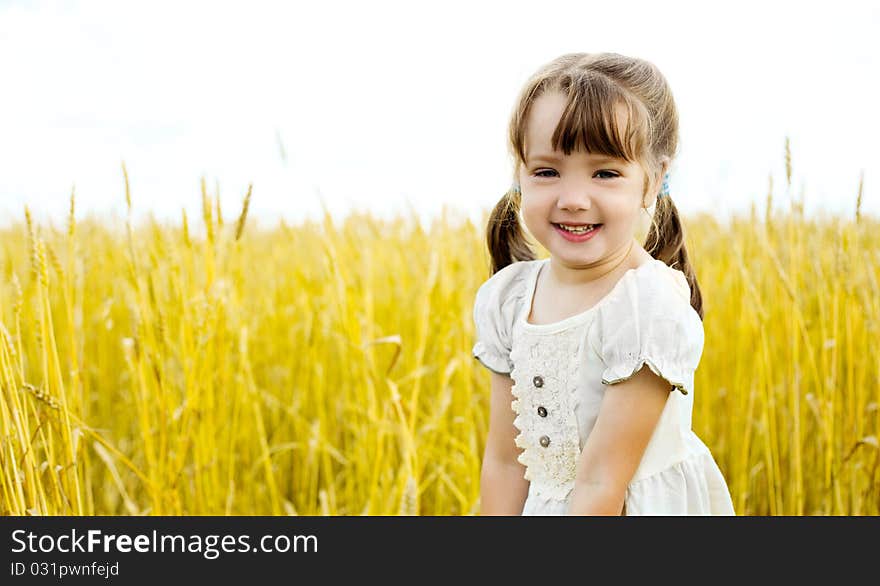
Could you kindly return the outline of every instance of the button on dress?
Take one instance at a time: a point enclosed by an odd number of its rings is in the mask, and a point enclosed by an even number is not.
[[[492,371],[509,374],[513,382],[511,407],[515,413],[516,445],[523,450],[518,458],[530,483],[522,515],[566,515],[574,484],[578,458],[593,427],[607,386],[623,381],[634,375],[644,365],[670,383],[670,395],[639,465],[626,490],[624,510],[625,515],[735,515],[726,480],[708,448],[692,430],[694,375],[703,350],[704,333],[701,319],[690,304],[690,288],[683,273],[654,258],[625,272],[613,288],[590,309],[551,324],[532,324],[527,321],[540,270],[548,270],[549,258],[514,263],[493,274],[476,292],[473,316],[477,332],[472,356]]]

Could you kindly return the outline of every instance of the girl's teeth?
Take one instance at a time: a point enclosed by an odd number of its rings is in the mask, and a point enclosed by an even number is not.
[[[577,228],[573,228],[560,224],[559,226],[565,230],[574,233],[584,233],[589,231],[593,229],[597,225],[586,226]]]

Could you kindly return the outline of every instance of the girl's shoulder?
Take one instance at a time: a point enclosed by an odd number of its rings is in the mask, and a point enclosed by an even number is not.
[[[639,291],[653,299],[661,299],[666,301],[690,305],[691,289],[686,277],[682,271],[669,266],[660,260],[651,258],[635,270],[634,286]]]
[[[527,261],[517,261],[506,266],[495,273],[480,285],[477,293],[478,297],[494,297],[501,301],[507,301],[523,297],[526,291],[527,282],[532,271],[536,269],[542,259]]]
[[[657,326],[656,321],[668,324],[678,323],[677,329],[680,333],[700,337],[702,333],[702,320],[691,304],[691,288],[683,272],[667,265],[662,261],[652,258],[636,268],[628,271],[616,285],[613,292],[599,308],[599,322],[607,333],[631,327],[636,330],[658,334],[666,332],[666,328]]]
[[[474,304],[474,315],[477,320],[484,319],[489,319],[496,322],[506,328],[510,328],[527,294],[527,286],[532,272],[539,267],[540,259],[529,261],[518,261],[506,266],[495,273],[480,285],[476,293]]]
[[[481,284],[476,293],[473,309],[473,315],[477,336],[477,341],[473,348],[473,355],[489,368],[498,373],[511,373],[514,365],[509,356],[512,348],[513,326],[516,318],[521,312],[531,271],[539,267],[540,260],[533,261],[519,261],[511,264],[498,271]]]
[[[633,270],[622,278],[612,299],[601,306],[596,322],[597,350],[606,366],[602,379],[604,384],[612,384],[630,378],[646,361],[654,371],[686,395],[693,386],[693,374],[699,363],[704,343],[704,332],[701,318],[690,302],[691,289],[683,272],[668,266],[661,261],[653,259]]]

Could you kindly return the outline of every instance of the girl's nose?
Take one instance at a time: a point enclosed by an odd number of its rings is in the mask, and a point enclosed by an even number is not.
[[[588,193],[588,188],[584,186],[579,186],[574,185],[563,187],[557,198],[557,209],[580,210],[588,210],[591,206],[591,197]]]

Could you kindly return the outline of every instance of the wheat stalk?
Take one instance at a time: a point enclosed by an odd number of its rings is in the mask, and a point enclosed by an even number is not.
[[[242,210],[236,224],[235,240],[238,241],[242,235],[247,216],[249,206],[252,192],[252,184],[249,184],[248,190],[243,203]]]
[[[857,224],[860,223],[861,217],[861,210],[863,194],[864,182],[864,169],[860,173],[858,189],[856,206],[855,215],[855,220]]]
[[[42,389],[38,389],[31,384],[23,381],[22,388],[27,391],[37,399],[47,405],[50,409],[59,410],[60,406],[57,400],[52,397]]]
[[[130,216],[132,211],[132,206],[130,190],[129,179],[127,172],[126,166],[123,160],[121,164],[124,179],[125,195],[128,215]]]

